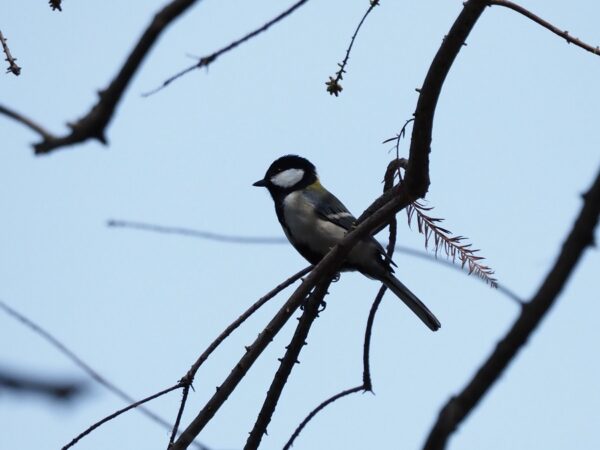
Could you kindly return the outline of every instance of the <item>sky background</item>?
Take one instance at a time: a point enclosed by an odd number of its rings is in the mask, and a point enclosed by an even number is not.
[[[315,163],[323,181],[358,216],[380,192],[392,145],[380,143],[395,134],[414,111],[418,88],[440,43],[462,7],[462,1],[384,1],[368,18],[355,44],[339,99],[326,94],[324,82],[335,72],[368,1],[311,1],[273,29],[217,60],[208,70],[195,71],[148,99],[140,96],[194,61],[188,55],[205,56],[260,25],[292,4],[266,0],[208,1],[199,2],[164,33],[133,80],[108,129],[109,147],[90,142],[36,158],[29,144],[38,140],[34,133],[6,117],[0,117],[0,298],[51,332],[108,379],[139,399],[174,384],[218,333],[260,296],[307,264],[289,245],[240,245],[107,227],[108,219],[134,220],[244,236],[283,236],[267,192],[251,187],[277,156],[299,153]],[[435,116],[431,160],[431,184],[427,202],[452,232],[468,236],[503,284],[527,300],[535,292],[555,258],[599,166],[600,60],[511,11],[495,7],[485,10],[447,77]],[[375,322],[371,362],[374,392],[344,398],[315,417],[296,442],[295,449],[420,448],[442,405],[464,385],[520,312],[512,301],[473,278],[435,263],[397,254],[398,275],[442,321],[442,330],[433,334],[396,299],[387,294]],[[512,365],[450,440],[450,449],[599,448],[600,399],[598,251],[588,250],[558,301]],[[45,2],[27,0],[0,5],[0,27],[23,70],[21,76],[4,75],[0,81],[0,102],[30,116],[57,134],[91,108],[97,90],[107,85],[162,2],[64,2],[62,13],[52,12]],[[303,417],[327,396],[361,383],[363,327],[378,284],[357,274],[346,274],[331,287],[326,309],[317,320],[278,405],[261,448],[280,449]],[[81,400],[67,406],[5,392],[0,397],[0,448],[58,449],[91,424],[124,405],[122,401],[92,381],[55,348],[7,315],[0,313],[0,365],[17,371],[87,381],[90,389]],[[242,448],[293,330],[292,320],[265,352],[199,438],[214,450]],[[286,298],[283,293],[246,322],[200,369],[183,419],[186,426]],[[102,427],[76,445],[76,449],[167,448],[168,432],[134,410]],[[600,3],[594,0],[529,1],[519,3],[594,46],[599,43]],[[399,214],[399,244],[423,250],[424,240]],[[175,392],[149,404],[163,418],[174,420],[180,395]],[[400,150],[406,156],[409,140]]]

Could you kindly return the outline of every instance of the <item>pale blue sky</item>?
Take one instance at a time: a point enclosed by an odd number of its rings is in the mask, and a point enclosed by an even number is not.
[[[193,61],[186,54],[207,55],[282,11],[289,1],[202,1],[166,31],[136,76],[107,131],[110,147],[91,142],[37,158],[28,145],[38,137],[17,123],[0,116],[0,206],[0,298],[47,328],[102,374],[138,398],[175,384],[211,340],[252,302],[306,264],[290,246],[243,246],[105,227],[108,218],[135,220],[251,236],[283,236],[267,193],[250,186],[277,156],[293,151],[316,163],[324,183],[357,215],[379,194],[391,146],[380,142],[394,135],[414,110],[418,88],[441,41],[460,10],[462,1],[383,2],[367,20],[355,45],[339,99],[326,94],[325,83],[343,57],[351,35],[369,2],[311,1],[282,24],[223,57],[207,70],[195,71],[149,99],[139,96]],[[495,7],[484,12],[448,77],[438,106],[433,134],[429,204],[450,230],[469,237],[495,271],[499,281],[527,299],[538,288],[581,206],[580,194],[588,187],[599,166],[600,58],[569,44],[511,11]],[[398,275],[440,317],[442,330],[431,334],[396,298],[386,296],[375,324],[371,360],[375,393],[347,397],[320,414],[296,441],[295,449],[420,448],[442,404],[462,387],[519,313],[509,300],[475,280],[439,265],[397,254]],[[588,251],[558,302],[513,364],[451,440],[450,449],[599,448],[598,288],[599,252]],[[1,77],[0,102],[31,116],[56,133],[89,109],[97,89],[106,86],[162,1],[130,2],[64,2],[63,13],[52,12],[43,2],[27,0],[0,5],[0,27],[24,72]],[[330,290],[325,311],[316,322],[262,444],[265,449],[279,449],[303,417],[324,398],[361,382],[363,326],[378,284],[357,274],[346,274]],[[60,448],[86,427],[124,404],[94,383],[90,395],[70,408],[6,394],[0,397],[0,448]],[[215,450],[242,448],[293,329],[291,323],[277,338],[200,437]],[[70,361],[12,318],[0,314],[1,364],[58,376],[86,377]],[[281,295],[251,319],[218,350],[199,373],[183,421],[190,421],[284,299]],[[78,444],[77,449],[166,448],[168,433],[135,411],[100,428]],[[595,0],[529,1],[519,3],[593,45],[600,43],[600,4]],[[171,421],[175,416],[180,394],[175,393],[152,403],[151,408]],[[407,227],[401,213],[399,243],[423,249],[423,237]]]

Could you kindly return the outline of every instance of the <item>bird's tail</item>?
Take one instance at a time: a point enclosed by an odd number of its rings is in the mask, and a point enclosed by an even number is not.
[[[430,310],[402,283],[390,273],[388,273],[380,280],[416,314],[432,331],[437,331],[441,326],[440,322]]]

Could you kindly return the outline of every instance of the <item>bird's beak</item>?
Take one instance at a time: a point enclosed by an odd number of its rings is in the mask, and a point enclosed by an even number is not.
[[[266,187],[267,185],[267,181],[263,179],[262,179],[258,181],[257,180],[254,184],[253,182],[253,186],[260,187]]]

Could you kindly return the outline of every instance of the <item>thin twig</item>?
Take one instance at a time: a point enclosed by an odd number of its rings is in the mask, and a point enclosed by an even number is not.
[[[353,45],[360,29],[368,16],[375,7],[379,5],[379,0],[370,0],[370,5],[364,14],[353,34],[342,63],[338,63],[339,68],[334,77],[329,77],[329,81],[325,83],[327,87],[326,90],[332,95],[339,96],[339,95],[343,89],[340,82],[343,78],[343,74],[346,73],[345,67],[346,68]]]
[[[223,54],[235,49],[239,45],[268,30],[271,26],[284,19],[291,14],[297,9],[306,3],[309,0],[300,0],[289,8],[260,27],[240,38],[232,42],[228,45],[206,56],[199,58],[199,61],[195,64],[190,66],[165,80],[160,86],[146,93],[142,94],[145,97],[152,95],[163,89],[176,80],[192,71],[203,67],[207,67]]]
[[[565,39],[567,43],[571,43],[587,51],[600,56],[600,46],[592,46],[584,42],[577,38],[571,36],[568,31],[560,29],[536,15],[525,8],[508,0],[489,0],[489,5],[503,6],[521,14],[555,34]]]
[[[48,342],[77,366],[91,377],[95,381],[128,404],[136,402],[134,398],[101,375],[49,332],[1,300],[0,301],[0,308],[10,316],[19,321]],[[147,408],[142,406],[137,410],[155,422],[170,430],[174,427],[172,424],[159,416]],[[194,444],[197,448],[206,449],[206,447],[194,441]]]
[[[292,446],[295,440],[306,426],[319,412],[325,408],[330,404],[342,398],[347,396],[364,390],[364,386],[360,385],[340,392],[334,395],[326,400],[320,404],[308,414],[304,420],[300,423],[284,446],[282,450],[289,450]]]
[[[7,44],[7,40],[3,35],[0,30],[0,44],[2,45],[3,51],[6,57],[6,61],[8,62],[9,66],[6,71],[8,73],[12,73],[16,76],[20,75],[21,71],[21,67],[16,64],[16,58],[13,57]]]
[[[141,405],[149,401],[153,400],[174,390],[178,389],[182,387],[182,383],[177,384],[152,395],[134,403],[113,413],[109,415],[97,422],[92,425],[73,439],[73,440],[63,447],[62,446],[62,450],[66,450],[74,445],[81,439],[93,431],[100,426],[109,421],[128,411]]]
[[[169,446],[172,446],[177,433],[180,422],[186,403],[189,390],[200,367],[208,358],[213,351],[236,329],[246,320],[267,302],[274,297],[280,292],[298,280],[312,270],[312,266],[308,266],[287,279],[262,297],[249,308],[226,328],[207,348],[200,356],[192,366],[188,372],[181,380],[184,384],[181,403],[171,435]]]
[[[208,231],[199,230],[181,227],[165,226],[141,222],[122,220],[108,220],[106,226],[117,228],[127,228],[169,234],[175,234],[215,241],[219,242],[241,244],[281,244],[289,242],[285,238],[273,237],[255,237],[235,235],[230,235]]]
[[[587,247],[593,245],[593,235],[600,213],[600,171],[592,186],[584,196],[584,202],[581,211],[564,243],[557,259],[537,292],[523,308],[519,316],[507,333],[497,345],[492,353],[477,371],[464,389],[457,395],[452,396],[442,409],[424,445],[424,450],[440,450],[446,447],[449,437],[476,406],[504,372],[537,328],[546,314],[556,301]]]
[[[34,131],[40,135],[44,140],[48,140],[55,139],[55,136],[53,135],[41,126],[30,119],[17,112],[2,105],[0,105],[0,113],[5,115],[21,123]]]
[[[289,241],[283,237],[279,238],[270,236],[247,236],[217,233],[210,231],[199,230],[190,228],[182,227],[160,225],[143,222],[124,220],[111,220],[107,221],[107,226],[117,228],[125,228],[159,233],[179,235],[227,243],[238,244],[265,244],[269,245],[274,244],[289,244]],[[396,245],[394,251],[404,254],[436,263],[463,273],[465,273],[462,267],[446,260],[440,259],[426,251],[419,250],[404,246]],[[524,302],[518,295],[498,282],[497,289],[507,297],[520,305]],[[486,280],[478,277],[470,277],[473,279],[486,283]]]
[[[70,132],[62,136],[43,135],[43,140],[34,145],[35,154],[45,154],[60,148],[84,142],[90,139],[95,139],[104,144],[108,144],[105,135],[107,126],[112,119],[117,106],[121,100],[127,87],[138,70],[147,54],[157,41],[162,32],[177,18],[199,0],[172,0],[153,16],[152,20],[139,39],[114,78],[106,88],[99,91],[97,101],[83,117],[69,124]]]
[[[306,339],[314,321],[318,316],[319,310],[332,279],[325,279],[317,284],[304,305],[304,310],[293,336],[282,359],[279,367],[272,381],[261,409],[244,447],[244,450],[256,450],[260,444],[262,437],[267,431],[267,427],[271,419],[284,387],[295,364],[299,363],[298,358],[301,350],[306,343]]]

